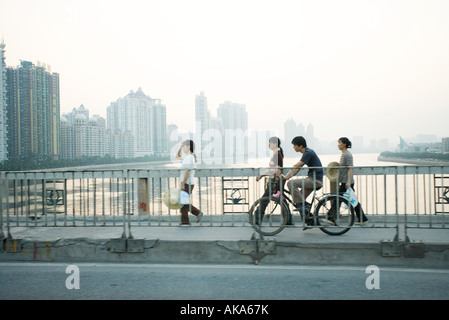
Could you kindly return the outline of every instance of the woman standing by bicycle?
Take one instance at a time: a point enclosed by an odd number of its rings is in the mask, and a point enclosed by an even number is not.
[[[274,197],[282,197],[280,190],[281,190],[280,181],[280,176],[282,172],[284,155],[282,148],[280,147],[281,143],[280,139],[277,137],[271,137],[269,140],[269,148],[273,153],[273,154],[269,162],[269,169],[257,177],[256,176],[256,181],[262,180],[261,179],[266,176],[269,177],[269,180],[262,198],[271,196]],[[259,225],[259,219],[263,217],[265,213],[265,210],[268,205],[268,201],[261,201],[260,204],[255,213],[255,223]],[[292,220],[291,215],[289,212],[288,216],[287,225],[292,225]],[[288,205],[286,202],[286,208]]]
[[[341,137],[338,141],[338,148],[342,153],[340,159],[340,167],[349,167],[347,168],[340,168],[338,181],[340,185],[339,186],[339,193],[341,194],[345,192],[349,187],[354,188],[353,167],[353,158],[352,153],[348,150],[352,145],[351,141],[345,137]],[[358,219],[358,223],[357,221],[356,224],[363,224],[368,221],[359,202],[357,206],[354,208]]]

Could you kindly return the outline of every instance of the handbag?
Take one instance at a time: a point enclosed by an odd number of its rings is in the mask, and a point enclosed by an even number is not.
[[[189,193],[183,190],[181,190],[179,196],[179,204],[183,205],[187,205],[190,204],[190,197]]]
[[[352,206],[355,207],[357,206],[359,202],[356,195],[354,191],[350,186],[343,195],[344,198],[347,199]]]

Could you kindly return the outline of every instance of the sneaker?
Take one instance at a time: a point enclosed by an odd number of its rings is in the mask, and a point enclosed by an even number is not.
[[[276,198],[280,198],[280,191],[277,191],[277,193],[272,194],[272,197]],[[282,200],[283,200],[287,199],[283,196],[282,195]]]
[[[180,227],[186,227],[190,226],[190,223],[180,223]]]
[[[320,219],[320,223],[321,225],[334,226],[337,224],[333,221],[332,220],[323,218],[324,219]]]
[[[363,221],[358,221],[353,224],[357,225],[364,225],[368,223],[368,219]]]
[[[197,223],[198,223],[202,220],[203,214],[203,213],[201,210],[200,212],[197,216]]]
[[[303,230],[312,229],[312,226],[314,226],[314,220],[313,216],[307,216],[305,219],[305,227],[304,225]]]

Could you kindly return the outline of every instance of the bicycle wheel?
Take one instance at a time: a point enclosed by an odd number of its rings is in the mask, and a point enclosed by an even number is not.
[[[271,236],[277,234],[282,231],[285,227],[287,220],[288,215],[284,204],[280,202],[278,198],[272,197],[264,197],[254,202],[254,203],[250,209],[249,214],[249,219],[252,226],[257,232],[263,235]],[[263,211],[263,207],[266,207],[263,215],[260,211]]]
[[[344,197],[337,195],[329,195],[319,201],[314,212],[315,217],[314,218],[321,231],[329,235],[341,235],[349,231],[354,222],[354,209]]]

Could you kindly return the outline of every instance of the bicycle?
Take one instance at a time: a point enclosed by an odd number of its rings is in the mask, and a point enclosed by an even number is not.
[[[298,208],[303,222],[304,230],[311,228],[314,226],[319,227],[321,231],[329,235],[341,235],[349,231],[354,222],[354,209],[347,199],[340,194],[336,193],[326,193],[319,197],[315,193],[322,188],[320,187],[314,190],[310,210],[304,204]],[[291,198],[287,195],[288,191],[284,189],[282,193],[261,198],[255,201],[251,207],[249,213],[249,219],[252,226],[259,234],[270,236],[278,234],[286,227],[288,219],[291,215],[289,204],[295,205]],[[258,208],[262,205],[267,205],[263,215],[260,214]]]

